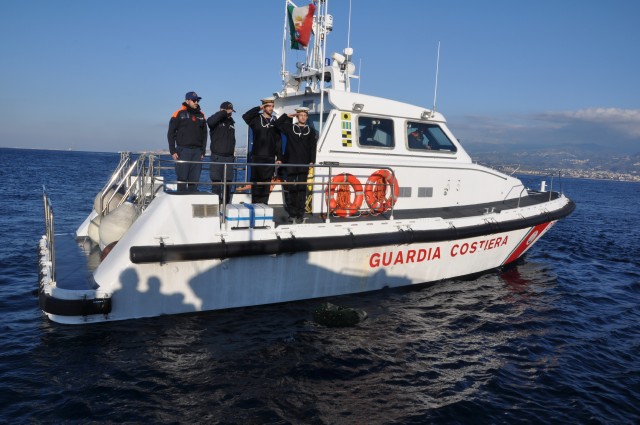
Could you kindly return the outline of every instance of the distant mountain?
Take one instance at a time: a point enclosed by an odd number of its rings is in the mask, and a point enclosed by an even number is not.
[[[640,146],[636,146],[632,148],[618,149],[618,146],[614,144],[609,145],[605,145],[594,143],[571,143],[560,145],[553,145],[545,144],[545,145],[514,143],[503,143],[499,144],[464,141],[465,149],[471,153],[483,154],[484,153],[494,153],[498,152],[505,153],[520,154],[528,152],[532,153],[539,152],[566,152],[577,155],[598,153],[600,155],[627,155],[636,156],[640,155]]]
[[[498,145],[490,144],[466,143],[465,148],[475,161],[493,166],[519,166],[523,168],[543,170],[552,169],[608,171],[618,173],[640,174],[640,151],[630,154],[613,150],[611,146],[603,146],[595,143],[573,144],[558,146],[545,146],[505,144]]]

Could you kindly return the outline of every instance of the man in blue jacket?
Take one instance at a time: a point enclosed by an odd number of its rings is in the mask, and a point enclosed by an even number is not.
[[[206,123],[206,117],[200,109],[199,102],[202,98],[192,91],[186,93],[182,107],[174,113],[170,121],[167,135],[170,153],[175,161],[187,161],[178,163],[175,166],[178,183],[177,191],[197,191],[202,166],[201,162],[205,155],[207,138]]]

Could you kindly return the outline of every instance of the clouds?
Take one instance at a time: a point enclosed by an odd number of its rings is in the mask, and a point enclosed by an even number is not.
[[[543,114],[551,120],[558,118],[568,124],[571,125],[575,123],[594,124],[605,127],[609,127],[620,133],[632,138],[640,138],[640,109],[602,108],[581,109],[582,110]]]
[[[465,142],[472,144],[487,144],[520,145],[524,150],[536,146],[541,147],[579,145],[596,145],[608,150],[624,153],[640,152],[640,109],[604,108],[588,108],[571,111],[551,111],[518,116],[514,115],[488,117],[479,115],[460,117],[452,117],[449,122],[457,136]]]

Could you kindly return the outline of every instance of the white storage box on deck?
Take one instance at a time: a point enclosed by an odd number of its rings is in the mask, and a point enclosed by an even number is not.
[[[248,208],[246,208],[244,204],[227,204],[225,210],[224,217],[227,229],[236,228],[249,228],[249,215],[250,213]]]
[[[243,204],[249,208],[253,207],[253,213],[251,216],[250,227],[273,227],[274,221],[273,208],[265,204]]]
[[[273,227],[273,209],[267,205],[263,204],[245,204],[227,204],[225,212],[225,220],[227,229],[244,228]]]

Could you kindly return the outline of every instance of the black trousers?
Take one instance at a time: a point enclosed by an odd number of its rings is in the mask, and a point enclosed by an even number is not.
[[[287,194],[286,199],[287,204],[286,209],[290,217],[295,218],[303,218],[305,211],[305,206],[307,195],[307,183],[308,170],[305,172],[287,172],[286,182],[291,183],[298,183],[296,184],[286,185]],[[299,167],[296,171],[301,169]]]
[[[254,184],[252,186],[252,204],[260,203],[267,204],[268,202],[270,191],[270,183],[273,176],[275,171],[275,167],[271,161],[271,165],[265,166],[251,166],[251,179],[252,183],[269,183],[269,184],[258,185]],[[254,159],[253,162],[260,162]]]

